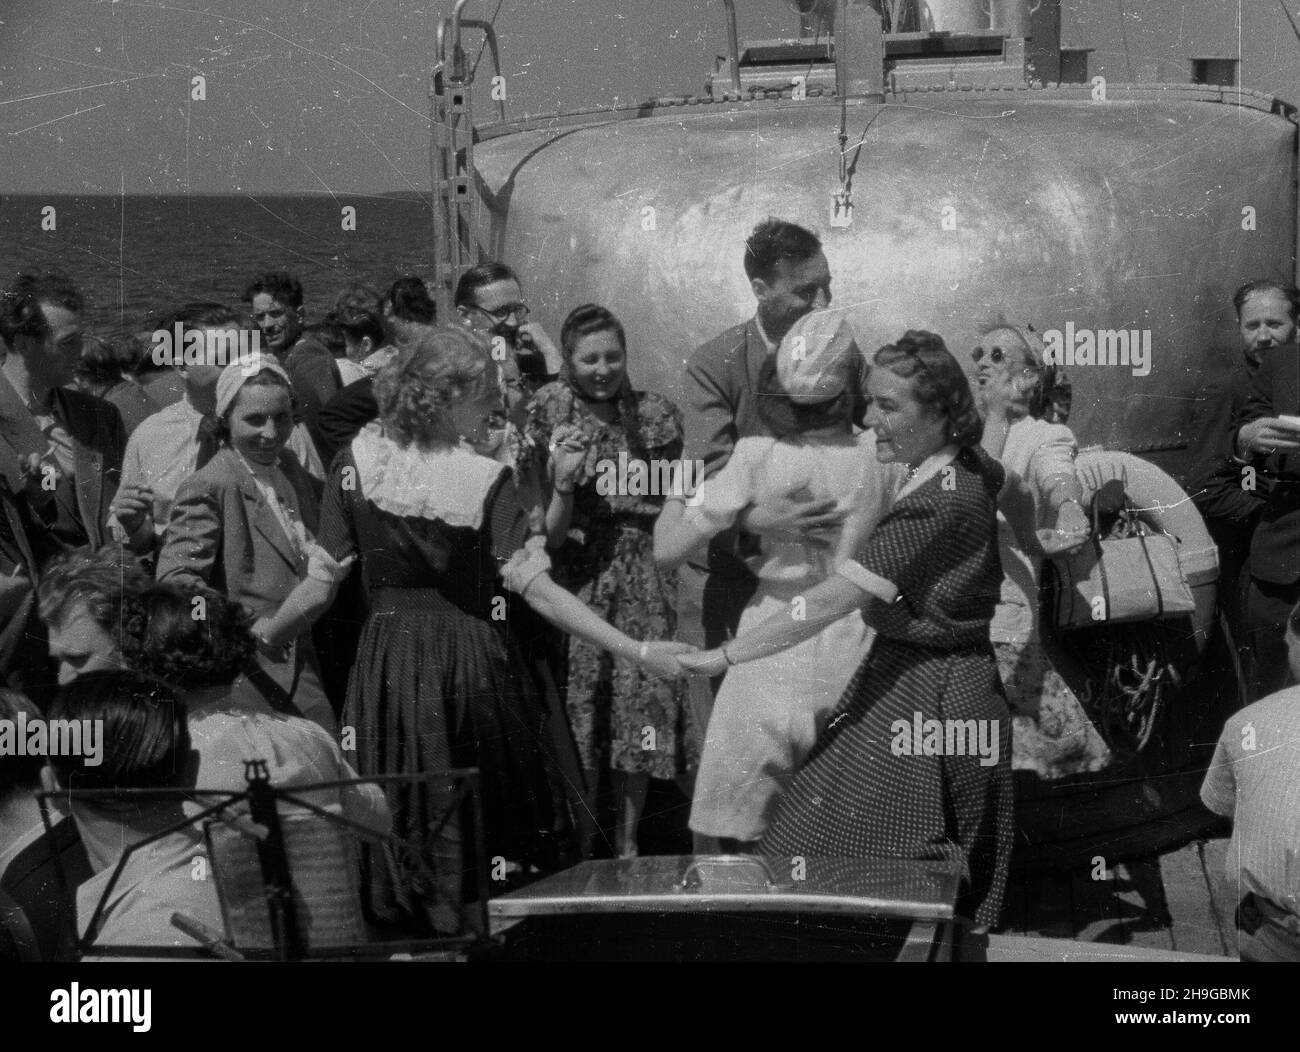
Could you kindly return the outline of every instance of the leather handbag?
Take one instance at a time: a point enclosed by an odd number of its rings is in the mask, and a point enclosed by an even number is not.
[[[1121,511],[1108,536],[1102,536],[1097,505],[1094,501],[1092,534],[1082,549],[1052,560],[1055,576],[1053,617],[1056,628],[1069,630],[1107,624],[1174,618],[1193,612],[1196,602],[1181,568],[1176,541],[1164,533],[1152,532],[1130,506]]]

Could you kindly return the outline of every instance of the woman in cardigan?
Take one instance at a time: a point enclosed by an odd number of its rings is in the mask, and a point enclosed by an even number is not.
[[[871,404],[865,423],[875,432],[877,459],[906,466],[909,478],[859,554],[802,596],[802,620],[783,610],[713,653],[681,659],[684,666],[709,674],[783,650],[856,608],[878,632],[874,647],[858,669],[816,747],[783,798],[759,849],[765,854],[811,858],[889,858],[956,861],[965,872],[957,912],[977,927],[996,923],[1004,891],[1012,842],[1012,789],[1009,760],[1009,716],[988,634],[1002,582],[997,539],[997,499],[1006,475],[979,446],[982,428],[968,381],[939,336],[911,331],[877,353],[866,385]],[[974,730],[964,741],[914,739],[914,728],[927,725]]]
[[[1062,378],[1055,366],[1046,365],[1044,341],[1032,327],[1000,320],[987,328],[973,352],[979,396],[986,410],[983,449],[1000,462],[1021,493],[1022,517],[1053,531],[1052,552],[1066,553],[1086,541],[1090,529],[1082,503],[1082,489],[1073,469],[1078,444],[1060,413]],[[1041,561],[1028,552],[1003,513],[999,515],[999,542],[1004,574],[999,604],[990,631],[1013,718],[1013,769],[1031,770],[1046,780],[1102,769],[1109,763],[1110,751],[1083,708],[1045,654],[1038,616]]]

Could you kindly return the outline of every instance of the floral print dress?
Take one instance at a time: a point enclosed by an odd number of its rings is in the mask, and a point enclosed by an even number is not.
[[[561,548],[552,552],[555,579],[616,628],[637,641],[671,640],[675,631],[675,576],[656,567],[653,558],[653,527],[665,500],[656,483],[667,474],[655,468],[679,458],[683,449],[681,413],[673,403],[655,392],[627,392],[619,397],[619,413],[614,423],[604,423],[589,410],[587,400],[561,379],[541,387],[529,405],[528,433],[538,447],[548,449],[557,430],[580,432],[589,452],[577,476],[569,534]],[[650,675],[581,640],[569,638],[566,709],[582,766],[590,772],[608,768],[665,779],[676,777],[697,758],[686,756],[685,712],[680,685]],[[643,476],[632,466],[639,461],[648,471]]]

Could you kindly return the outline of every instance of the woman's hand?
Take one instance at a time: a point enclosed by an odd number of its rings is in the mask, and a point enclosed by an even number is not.
[[[1086,542],[1091,531],[1089,522],[1081,506],[1071,499],[1059,507],[1054,528],[1035,531],[1044,556],[1061,556],[1074,551]]]
[[[729,666],[728,662],[720,647],[716,649],[687,655],[680,655],[677,659],[681,667],[687,674],[706,676],[711,678],[723,674]]]
[[[355,560],[355,555],[350,555],[341,560],[336,560],[321,546],[313,542],[308,548],[308,576],[313,579],[331,585],[338,585],[346,578]]]
[[[577,432],[572,432],[559,440],[551,449],[550,466],[553,487],[563,492],[572,492],[581,476],[587,459],[588,449],[586,443]]]
[[[697,648],[690,644],[677,641],[643,642],[637,661],[639,665],[657,677],[675,679],[685,674],[679,662],[679,656],[697,652]]]

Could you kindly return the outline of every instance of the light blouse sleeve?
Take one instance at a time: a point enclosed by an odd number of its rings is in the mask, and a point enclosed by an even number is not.
[[[1066,425],[1048,424],[1044,429],[1038,447],[1030,459],[1026,475],[1026,480],[1039,500],[1052,490],[1062,477],[1074,478],[1074,464],[1077,453],[1077,442],[1071,430]]]
[[[705,481],[688,501],[683,516],[683,522],[702,536],[710,538],[734,525],[740,514],[753,500],[756,482],[756,469],[762,462],[764,453],[771,449],[772,442],[745,438],[737,444],[731,457],[721,471]]]

